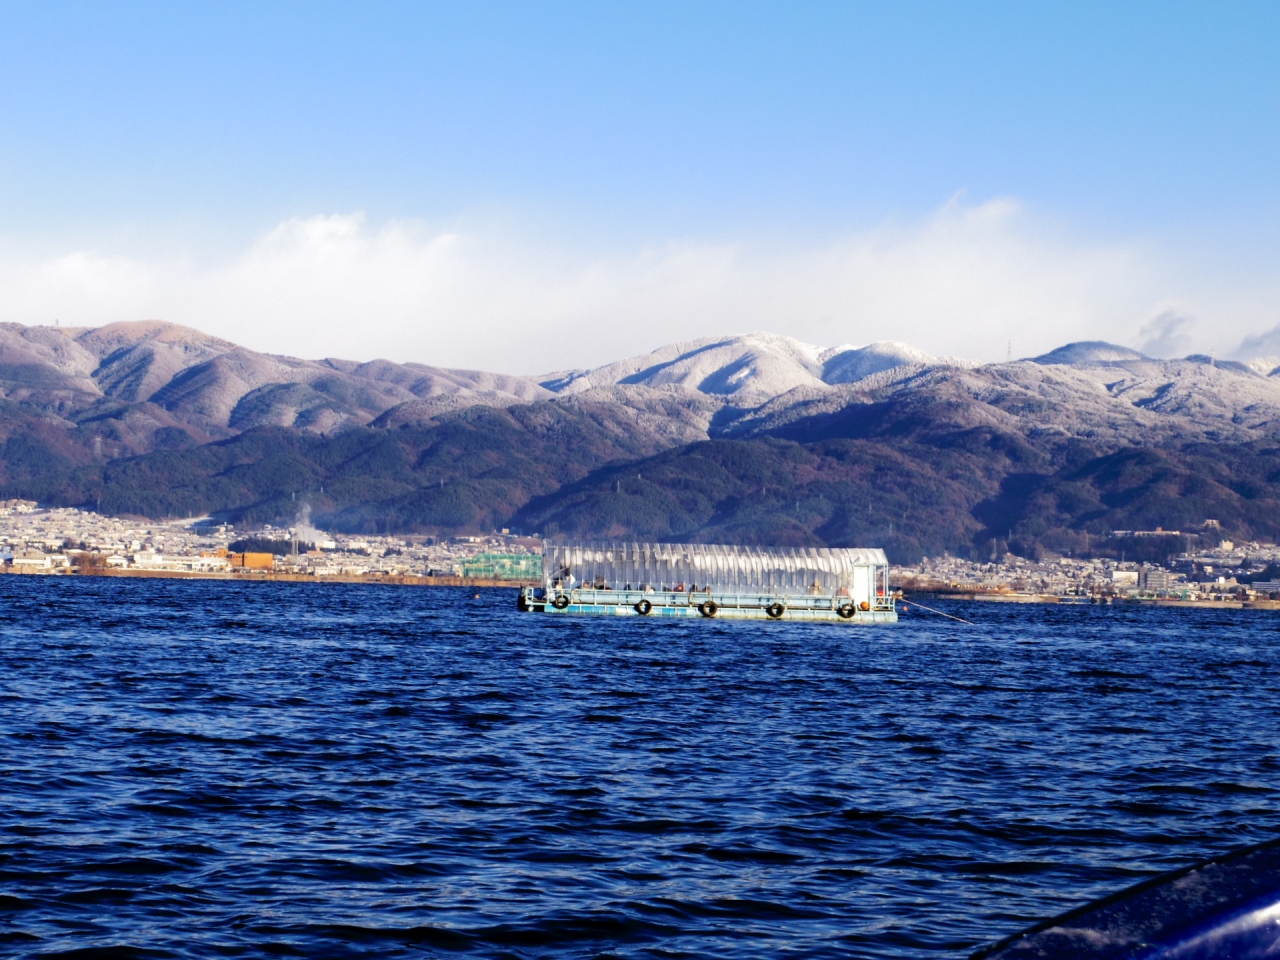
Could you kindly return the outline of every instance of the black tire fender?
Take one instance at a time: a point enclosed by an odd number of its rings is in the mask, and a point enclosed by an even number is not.
[[[841,618],[848,619],[852,618],[856,612],[856,606],[851,602],[847,602],[837,608],[837,613]]]
[[[779,602],[775,602],[765,608],[766,615],[771,619],[779,619],[783,617],[786,608]]]
[[[553,607],[558,610],[565,610],[570,604],[570,597],[566,594],[558,594],[552,602]]]
[[[698,609],[703,617],[712,618],[717,614],[719,608],[715,601],[708,599],[699,605]]]
[[[649,615],[652,609],[652,603],[647,599],[640,599],[634,606],[634,608],[639,615]]]

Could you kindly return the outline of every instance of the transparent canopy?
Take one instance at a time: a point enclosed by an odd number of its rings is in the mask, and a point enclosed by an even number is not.
[[[544,542],[543,587],[676,590],[707,590],[718,594],[847,595],[860,599],[872,599],[880,583],[887,587],[888,562],[883,550],[860,548],[771,548],[725,545],[646,543]]]

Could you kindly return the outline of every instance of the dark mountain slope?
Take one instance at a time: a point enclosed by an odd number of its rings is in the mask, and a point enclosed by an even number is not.
[[[1189,538],[1148,538],[1137,543],[1155,558],[1218,535],[1217,527],[1204,533],[1204,520],[1218,520],[1223,536],[1280,542],[1280,449],[1274,442],[1190,445],[1184,448],[1130,448],[1075,462],[1049,474],[1017,472],[1014,461],[999,453],[1007,438],[969,433],[935,447],[838,438],[803,445],[778,439],[704,442],[624,465],[610,465],[548,496],[536,498],[513,517],[514,526],[585,537],[666,539],[711,542],[884,546],[895,563],[945,551],[983,557],[1009,549],[1027,556],[1050,550],[1082,555],[1136,554],[1132,538],[1114,538],[1116,530],[1182,530]]]
[[[615,404],[580,402],[569,407],[543,402],[504,410],[480,405],[443,418],[438,423],[393,429],[353,428],[328,437],[286,428],[258,428],[221,442],[84,466],[66,456],[15,474],[0,487],[0,495],[29,497],[49,503],[92,506],[108,513],[156,517],[219,514],[235,520],[291,522],[304,502],[310,504],[317,521],[344,530],[465,531],[499,527],[531,497],[547,493],[613,460],[643,457],[670,446],[668,439],[637,429],[634,419]]]
[[[173,449],[97,464],[62,429],[32,417],[7,419],[0,496],[28,496],[51,503],[96,506],[105,512],[159,517],[217,514],[239,522],[292,522],[305,502],[320,525],[343,531],[472,532],[500,527],[583,536],[789,544],[883,544],[896,562],[945,551],[985,556],[1008,547],[1027,555],[1046,549],[1081,553],[1107,551],[1104,541],[1114,529],[1199,529],[1205,519],[1218,519],[1226,536],[1280,540],[1280,444],[1273,442],[1123,448],[1095,455],[1084,446],[1052,459],[1020,438],[987,428],[917,433],[917,440],[830,436],[804,443],[777,437],[706,441],[670,448],[670,438],[637,431],[635,419],[613,404],[547,402],[504,409],[474,407],[430,423],[388,429],[355,428],[327,437],[287,428],[259,428],[214,444],[182,447],[186,434],[174,428]]]
[[[28,409],[13,401],[0,399],[0,489],[20,487],[24,484],[34,484],[38,487],[47,478],[61,477],[76,469],[93,462],[92,448],[81,442],[61,423],[34,414]]]
[[[1035,547],[1084,553],[1100,549],[1098,539],[1118,530],[1165,530],[1199,531],[1206,519],[1218,520],[1224,533],[1236,538],[1280,542],[1280,446],[1270,440],[1244,444],[1193,444],[1178,448],[1130,448],[1105,455],[1048,476],[1010,476],[995,499],[979,505],[974,513],[988,522],[987,536],[1004,536],[1011,531],[1013,541],[1026,549]]]
[[[966,548],[979,525],[968,512],[983,494],[922,459],[884,444],[845,439],[806,445],[775,439],[741,441],[721,440],[694,444],[632,464],[609,466],[550,495],[535,499],[512,518],[516,528],[589,537],[797,545],[883,544],[899,559]],[[980,464],[970,461],[959,472],[969,479],[980,473]],[[938,459],[955,463],[954,455]]]

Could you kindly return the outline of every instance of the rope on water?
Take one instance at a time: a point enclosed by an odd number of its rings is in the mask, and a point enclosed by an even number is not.
[[[921,608],[925,610],[962,623],[976,626],[976,624],[963,618],[957,617],[924,605],[915,600],[907,601],[903,600],[904,606],[910,604]]]

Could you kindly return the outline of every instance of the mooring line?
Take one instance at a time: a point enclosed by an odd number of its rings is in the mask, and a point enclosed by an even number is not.
[[[957,617],[936,609],[929,607],[914,600],[903,600],[904,606],[912,604],[925,610],[965,624],[977,626],[976,624],[963,618]]]

